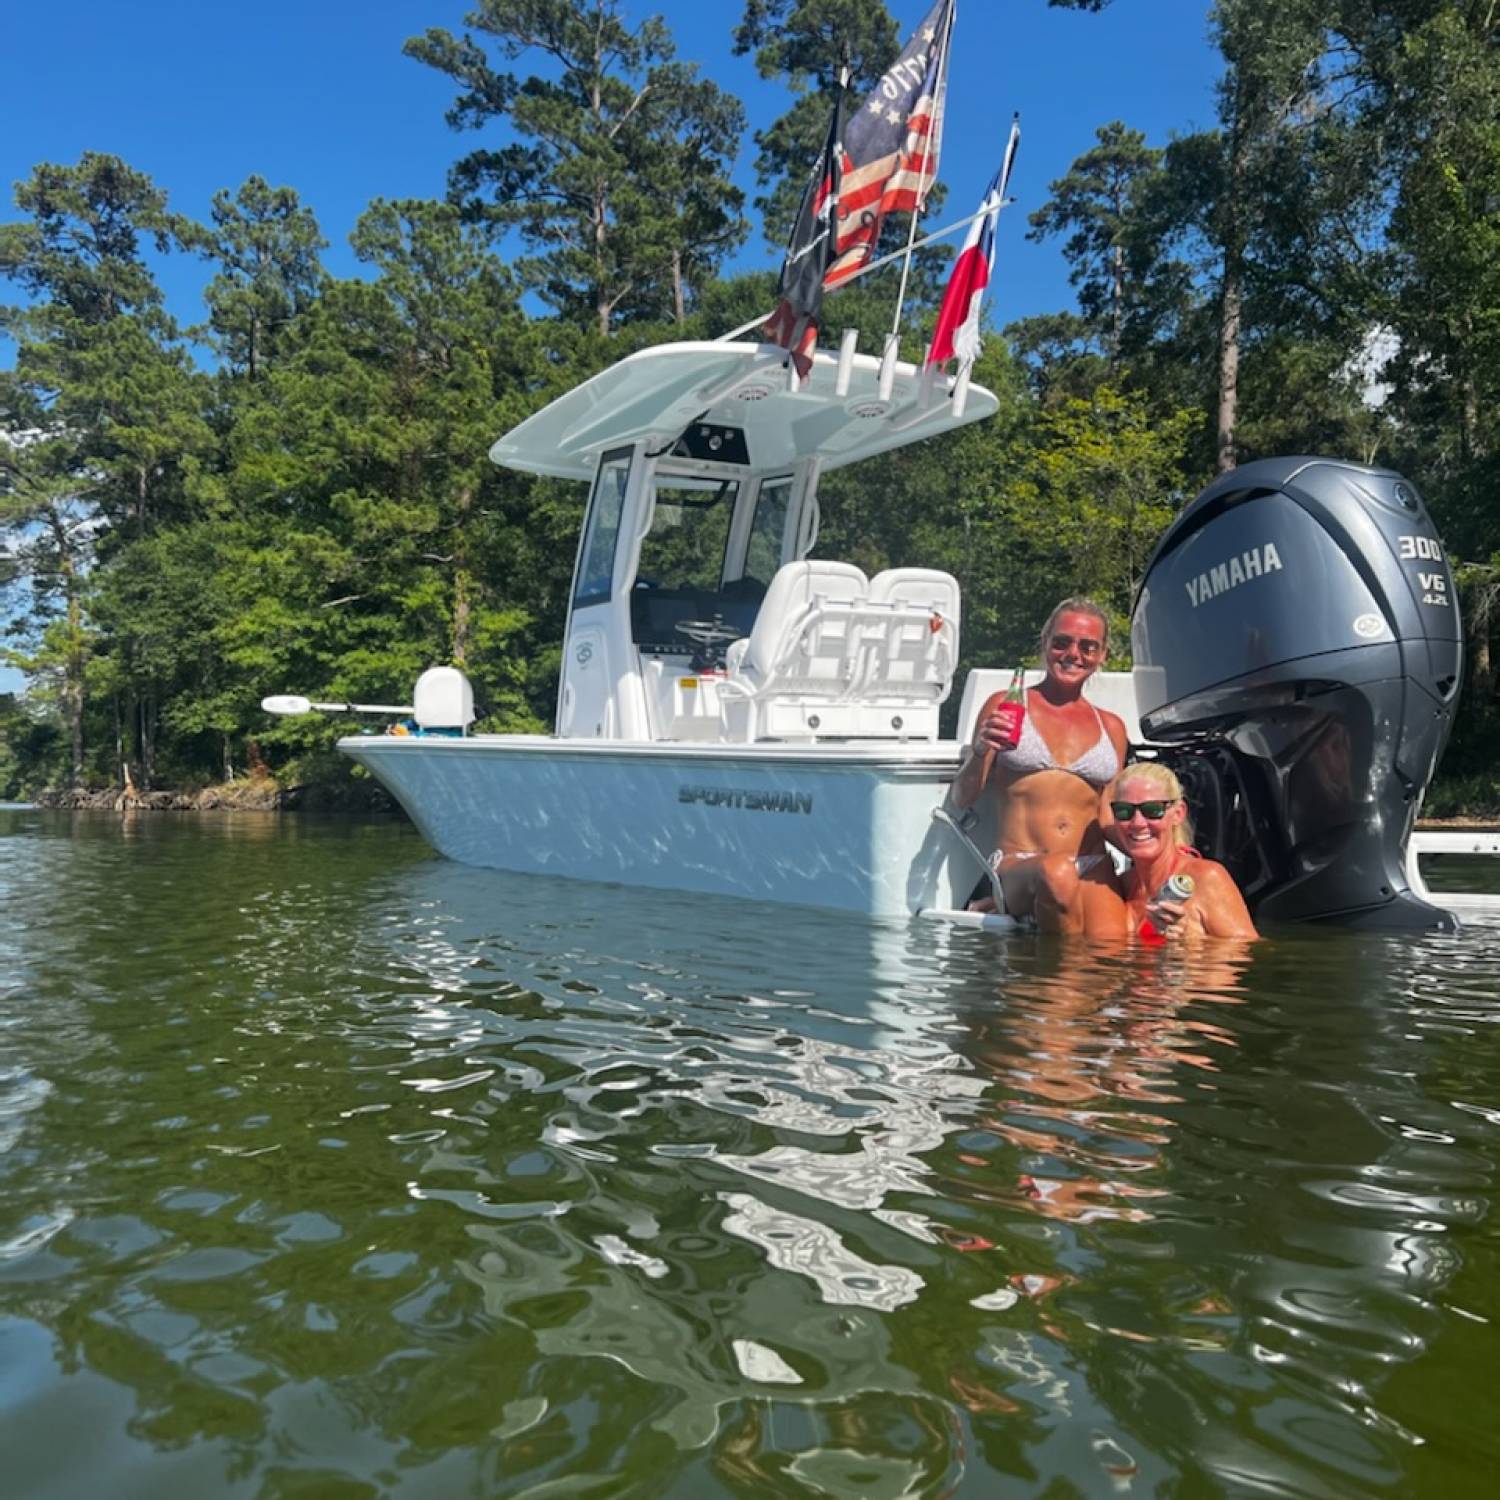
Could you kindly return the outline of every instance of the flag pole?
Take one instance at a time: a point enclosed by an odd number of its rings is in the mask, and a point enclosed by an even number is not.
[[[942,129],[944,122],[951,44],[957,6],[955,1],[948,13],[938,71],[939,85],[938,98],[934,105],[937,118],[931,141],[931,154],[935,161],[940,155]],[[923,194],[922,199],[913,206],[891,334],[892,339],[898,336],[911,262],[914,251],[917,222],[925,203],[927,194]]]
[[[930,233],[907,248],[895,250],[866,264],[846,277],[839,288],[889,264],[914,250],[924,248],[965,228],[983,215],[986,210],[982,209]],[[767,320],[772,315],[768,313],[751,319],[737,328],[717,337],[713,342],[729,342]],[[1006,198],[999,206],[1000,211],[1014,204],[1014,199]]]
[[[898,336],[914,245],[918,220],[921,210],[921,205],[914,207],[910,217],[910,225],[907,245],[902,253],[904,257],[891,333],[892,339]]]

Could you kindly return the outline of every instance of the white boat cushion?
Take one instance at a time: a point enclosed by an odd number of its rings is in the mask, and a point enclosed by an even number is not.
[[[869,587],[867,576],[855,565],[833,561],[806,560],[785,564],[772,579],[748,639],[734,643],[726,654],[727,677],[720,692],[726,706],[725,725],[731,738],[759,738],[764,711],[773,704],[832,705],[843,702],[857,685],[862,661],[862,638],[860,627]]]
[[[936,738],[938,710],[951,689],[959,642],[960,590],[952,575],[929,569],[890,569],[868,583],[860,570],[846,563],[808,561],[786,565],[774,578],[749,639],[734,644],[727,656],[728,675],[722,695],[726,735],[732,739],[815,737],[864,738]]]
[[[772,684],[806,683],[814,691],[835,685],[840,693],[852,678],[857,659],[857,646],[848,627],[852,613],[865,603],[869,586],[867,576],[855,565],[833,561],[807,560],[785,564],[774,576],[743,648],[733,652],[730,670],[762,690]]]
[[[859,696],[883,702],[906,700],[918,705],[941,705],[950,693],[959,651],[961,596],[959,584],[952,575],[938,570],[911,567],[884,570],[871,581],[869,596],[871,617],[866,627],[867,660]]]

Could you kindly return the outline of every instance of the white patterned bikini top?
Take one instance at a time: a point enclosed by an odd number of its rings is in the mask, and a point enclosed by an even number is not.
[[[1006,770],[1018,775],[1044,770],[1058,769],[1077,775],[1092,787],[1101,788],[1119,772],[1121,764],[1117,751],[1107,735],[1098,709],[1091,704],[1099,727],[1099,738],[1092,746],[1070,764],[1060,765],[1035,726],[1032,714],[1028,711],[1023,720],[1020,736],[1015,748],[997,753],[997,760]]]

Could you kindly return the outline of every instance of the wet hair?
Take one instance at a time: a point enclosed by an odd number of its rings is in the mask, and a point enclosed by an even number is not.
[[[1183,800],[1183,790],[1179,779],[1169,767],[1158,761],[1135,761],[1126,765],[1112,781],[1107,800],[1117,800],[1120,787],[1130,780],[1141,781],[1161,793],[1163,800]],[[1171,842],[1178,846],[1191,846],[1193,831],[1190,816],[1186,816],[1169,830]]]
[[[1101,627],[1101,662],[1109,653],[1109,617],[1103,608],[1089,597],[1076,596],[1064,599],[1055,606],[1049,615],[1041,633],[1039,642],[1040,660],[1045,664],[1047,650],[1057,622],[1064,613],[1081,613],[1097,619]]]

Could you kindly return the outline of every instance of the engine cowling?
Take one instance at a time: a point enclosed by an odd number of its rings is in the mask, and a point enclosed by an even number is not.
[[[1260,460],[1223,475],[1178,515],[1149,561],[1131,619],[1135,682],[1144,733],[1179,773],[1198,822],[1200,844],[1230,866],[1259,917],[1275,920],[1334,919],[1363,926],[1443,927],[1454,919],[1410,892],[1404,873],[1405,844],[1450,730],[1461,678],[1462,649],[1456,590],[1441,542],[1416,488],[1393,472],[1322,458]]]

